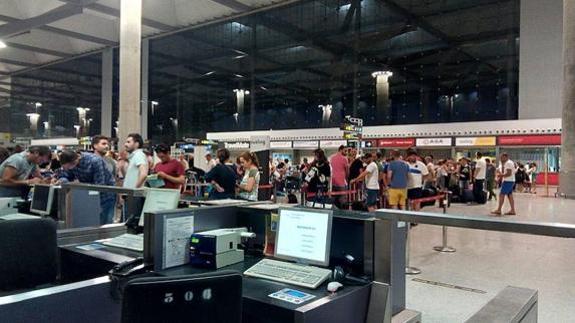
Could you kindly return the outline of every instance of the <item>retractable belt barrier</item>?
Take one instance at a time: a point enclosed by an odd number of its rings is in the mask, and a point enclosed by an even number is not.
[[[424,202],[437,201],[435,200],[443,201],[443,214],[447,213],[447,208],[450,204],[450,192],[443,192],[439,194],[434,196],[433,196],[410,200],[406,203],[412,208],[420,209],[419,206]],[[410,235],[411,223],[407,223],[406,250],[406,264],[405,273],[409,275],[416,275],[421,273],[421,270],[418,268],[410,266]],[[456,250],[447,245],[447,228],[443,225],[443,246],[433,248],[438,251],[445,252],[453,252]]]

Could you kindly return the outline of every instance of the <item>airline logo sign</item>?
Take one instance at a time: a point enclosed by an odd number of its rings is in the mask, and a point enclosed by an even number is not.
[[[270,137],[268,136],[251,136],[250,139],[250,147],[252,152],[264,151],[270,149]]]
[[[318,148],[318,141],[294,141],[293,144],[293,148]]]
[[[320,148],[339,148],[339,146],[344,145],[342,146],[347,146],[347,141],[345,140],[325,140],[320,141]]]
[[[529,135],[525,136],[501,136],[498,138],[499,142],[499,145],[557,145],[561,145],[561,135]]]
[[[400,148],[407,147],[411,147],[415,145],[415,139],[411,138],[399,138],[395,139],[381,139],[377,140],[377,146],[380,147],[396,147]]]
[[[421,147],[428,147],[447,146],[451,146],[452,144],[452,138],[419,138],[417,139],[416,140],[416,146]]]
[[[271,149],[292,148],[292,142],[290,141],[277,141],[275,142],[270,142],[270,147]]]
[[[460,138],[456,138],[456,146],[495,146],[496,144],[496,137],[464,137]]]
[[[250,143],[248,142],[225,142],[224,145],[225,148],[231,150],[239,150],[243,149],[245,150],[250,149]]]

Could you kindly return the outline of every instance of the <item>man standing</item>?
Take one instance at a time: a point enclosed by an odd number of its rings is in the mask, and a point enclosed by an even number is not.
[[[499,204],[497,210],[491,212],[491,214],[499,216],[502,214],[502,209],[504,202],[505,196],[507,196],[509,200],[510,207],[510,211],[504,214],[507,215],[516,215],[513,194],[513,188],[515,184],[515,166],[514,162],[510,160],[507,153],[502,153],[500,158],[501,162],[501,172],[499,173],[499,177],[502,181],[500,193],[499,198]]]
[[[353,148],[351,148],[349,152],[348,158],[349,166],[349,173],[348,177],[349,181],[353,180],[359,176],[363,167],[363,163],[361,159],[357,157],[357,149]]]
[[[210,171],[215,167],[217,163],[215,159],[213,159],[212,154],[209,152],[208,151],[205,155],[205,158],[207,162],[207,166],[206,173]]]
[[[366,205],[369,212],[374,212],[377,207],[377,202],[379,194],[379,169],[371,153],[366,153],[363,159],[367,166],[365,170],[356,178],[351,180],[350,184],[363,180],[365,177],[366,194],[367,192]]]
[[[50,149],[46,146],[31,146],[28,150],[13,154],[0,164],[0,197],[22,197],[27,194],[24,190],[29,185],[38,184],[43,182],[40,174],[38,170],[38,165],[49,162],[51,155]]]
[[[108,137],[101,135],[97,135],[92,138],[92,148],[94,149],[94,153],[98,156],[102,158],[106,164],[106,169],[111,173],[114,178],[117,173],[117,165],[115,160],[105,155],[110,149],[110,141]]]
[[[162,188],[176,189],[180,189],[185,182],[185,171],[183,166],[180,162],[176,160],[171,158],[170,153],[170,147],[164,144],[160,144],[155,148],[156,156],[160,159],[160,163],[156,164],[154,171],[157,174],[158,178],[164,180],[165,184]]]
[[[485,161],[481,152],[477,152],[476,155],[473,190],[474,200],[479,203],[484,203],[485,199],[483,198],[486,175],[487,166]]]
[[[103,159],[95,154],[85,153],[77,153],[71,150],[65,150],[60,155],[60,160],[63,170],[58,178],[58,182],[63,183],[77,181],[84,183],[97,185],[114,186],[115,182],[111,172],[108,171],[106,163]],[[112,223],[115,213],[116,197],[115,193],[100,192],[100,207],[101,205],[100,222],[101,225]]]
[[[391,154],[392,160],[389,164],[387,172],[389,187],[388,193],[389,205],[392,208],[404,209],[407,196],[407,186],[409,167],[402,159],[398,150],[394,150]]]
[[[347,191],[347,179],[349,172],[349,166],[348,161],[346,155],[346,151],[345,146],[341,145],[338,149],[338,152],[333,155],[330,159],[331,170],[332,178],[332,191],[336,192]],[[346,197],[338,194],[335,199],[337,206],[341,208],[346,201]]]
[[[429,174],[428,168],[423,162],[418,159],[418,155],[416,151],[412,150],[408,152],[407,160],[409,168],[409,172],[407,190],[408,200],[414,200],[422,198],[423,194],[423,183],[427,178]],[[417,211],[419,210],[419,203],[414,203],[414,210]]]
[[[488,200],[490,200],[493,198],[497,199],[495,192],[494,194],[495,182],[496,172],[496,168],[489,158],[485,158],[486,166],[486,186],[488,194]]]
[[[129,155],[128,158],[128,168],[127,168],[123,185],[124,188],[140,188],[144,186],[148,173],[148,163],[147,158],[143,150],[143,140],[140,134],[134,133],[128,135],[124,146]]]

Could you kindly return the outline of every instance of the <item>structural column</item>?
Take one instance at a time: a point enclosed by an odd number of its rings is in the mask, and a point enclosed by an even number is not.
[[[391,113],[390,109],[389,90],[389,78],[394,74],[389,71],[378,71],[371,74],[376,79],[376,113],[378,124],[381,124]]]
[[[560,191],[570,197],[575,199],[575,0],[564,0],[563,5],[563,84],[562,123],[562,134],[560,182]]]
[[[107,48],[102,53],[102,69],[101,92],[101,128],[100,133],[105,136],[110,137],[112,136],[112,106],[113,84],[113,48]]]
[[[149,40],[145,38],[142,42],[142,46],[141,50],[142,54],[141,69],[141,134],[144,140],[148,139],[148,126],[149,102],[148,94],[149,70]]]
[[[141,88],[141,32],[142,4],[142,0],[121,0],[120,37],[120,56],[119,73],[120,77],[119,88],[119,118],[118,135],[120,142],[131,132],[141,133],[141,100],[140,96]]]

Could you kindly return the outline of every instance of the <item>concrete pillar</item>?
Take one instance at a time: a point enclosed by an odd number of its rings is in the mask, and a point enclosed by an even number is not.
[[[237,112],[240,116],[244,116],[245,106],[245,100],[246,96],[250,94],[250,91],[242,89],[234,89],[234,92],[236,96]]]
[[[563,94],[562,117],[562,140],[560,180],[560,191],[571,198],[575,198],[575,0],[565,0],[563,6]]]
[[[100,133],[105,136],[112,137],[112,107],[113,85],[113,48],[106,48],[102,53],[102,69],[101,92],[101,126]]]
[[[390,108],[389,89],[389,78],[394,74],[389,71],[378,71],[372,73],[372,77],[374,77],[376,82],[376,118],[379,125],[391,114]]]
[[[148,95],[149,69],[149,40],[145,38],[142,42],[142,46],[141,51],[142,51],[141,74],[141,134],[144,140],[148,140],[148,121],[149,107],[150,107]]]
[[[141,74],[141,32],[142,4],[142,0],[121,0],[120,35],[120,57],[119,72],[120,76],[119,87],[119,117],[118,136],[121,143],[129,133],[141,133],[141,106],[140,102],[141,82],[140,78]]]
[[[560,118],[562,106],[561,100],[562,68],[562,40],[563,27],[562,23],[563,13],[563,0],[521,0],[520,7],[519,83],[519,119],[554,118]],[[572,2],[572,0],[565,0],[565,2]]]

